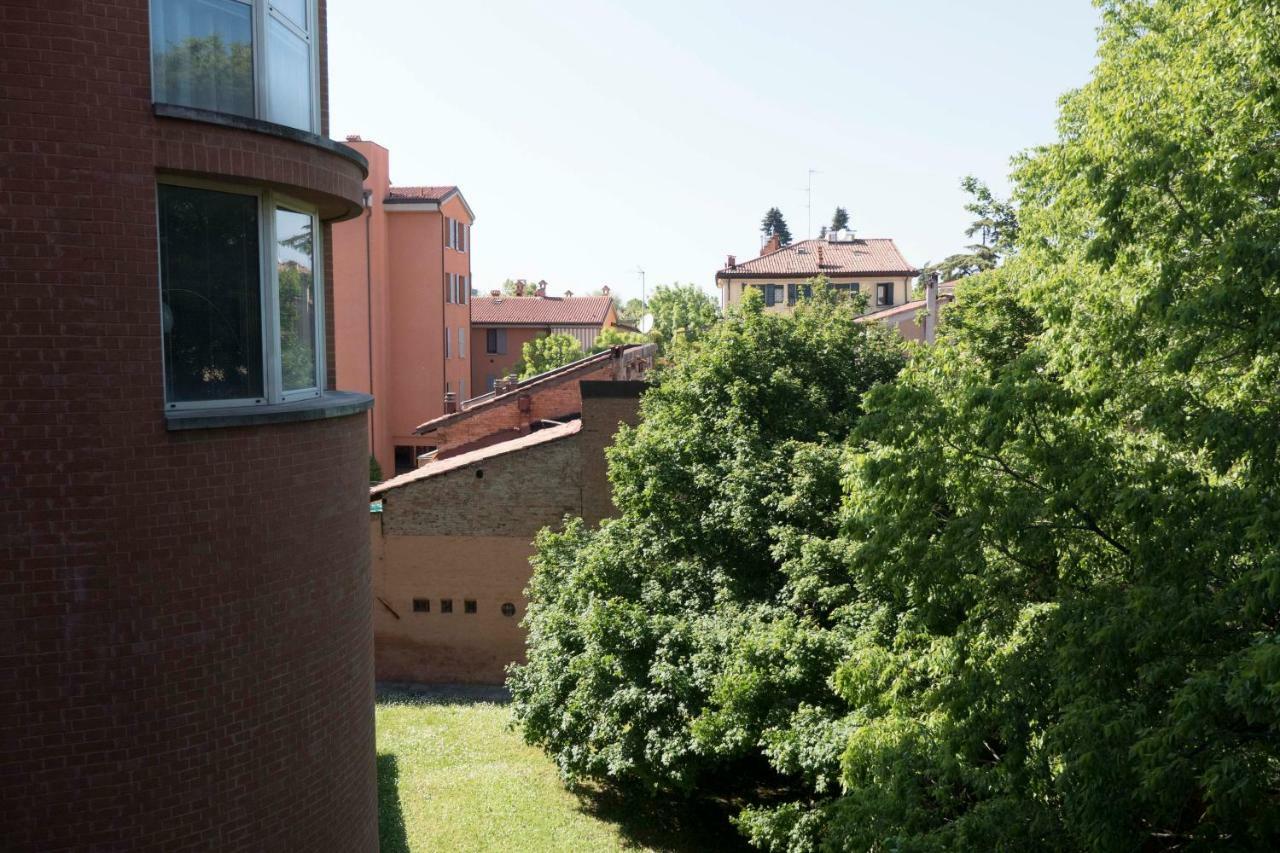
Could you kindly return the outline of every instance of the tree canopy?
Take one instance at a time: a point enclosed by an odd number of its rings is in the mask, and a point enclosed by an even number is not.
[[[774,850],[1263,850],[1280,840],[1280,345],[1280,7],[1262,0],[1106,0],[1094,79],[1063,99],[1057,141],[1019,157],[1013,177],[1018,226],[1005,261],[960,289],[933,347],[914,347],[904,369],[861,328],[822,323],[835,308],[798,306],[795,327],[758,317],[756,299],[681,356],[644,401],[640,427],[620,433],[609,464],[620,517],[591,531],[576,523],[540,538],[531,593],[529,663],[512,672],[517,714],[528,739],[549,749],[566,772],[659,791],[710,790],[727,776],[739,782],[742,829],[757,847]],[[1006,225],[996,216],[973,233],[995,247]]]
[[[573,336],[561,333],[542,335],[524,343],[522,350],[522,358],[516,367],[519,380],[527,379],[584,357],[583,348]]]
[[[765,237],[778,236],[782,246],[790,245],[792,241],[792,235],[779,208],[771,207],[762,219],[761,230]]]
[[[837,206],[834,211],[830,228],[835,231],[847,230],[850,226],[850,221],[848,211],[843,207]]]
[[[654,326],[649,336],[665,351],[697,341],[705,335],[719,319],[719,311],[714,299],[696,285],[675,283],[669,286],[659,285],[650,298],[648,307],[654,318]]]

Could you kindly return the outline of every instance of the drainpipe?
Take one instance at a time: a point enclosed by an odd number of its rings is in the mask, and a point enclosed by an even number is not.
[[[374,370],[372,328],[371,248],[372,189],[365,189],[363,193],[363,202],[365,209],[366,271],[367,322],[368,366],[369,394],[374,397]],[[373,411],[376,402],[376,398],[369,411],[369,423],[370,445],[371,454],[376,458],[376,432]]]
[[[926,287],[925,343],[930,346],[934,343],[936,336],[936,329],[938,321],[938,293],[939,273],[935,271],[930,274]]]

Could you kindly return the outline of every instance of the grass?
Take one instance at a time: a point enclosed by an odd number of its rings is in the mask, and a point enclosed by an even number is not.
[[[409,851],[607,851],[619,850],[698,851],[744,849],[724,812],[713,807],[676,809],[629,802],[608,791],[566,790],[552,762],[540,750],[527,746],[509,726],[510,714],[500,693],[490,689],[379,689],[376,713],[380,849],[386,853]]]

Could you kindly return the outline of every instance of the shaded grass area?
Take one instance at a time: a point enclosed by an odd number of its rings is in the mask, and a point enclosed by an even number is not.
[[[566,790],[549,758],[525,743],[509,726],[510,716],[503,691],[484,688],[411,688],[380,685],[376,707],[379,826],[382,851],[580,851],[645,850],[682,852],[747,849],[728,820],[728,810],[715,805],[671,805],[626,799],[611,791],[592,788]]]

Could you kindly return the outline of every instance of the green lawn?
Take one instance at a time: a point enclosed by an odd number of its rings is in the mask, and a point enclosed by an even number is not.
[[[660,813],[600,794],[572,793],[564,788],[551,761],[539,750],[526,746],[509,726],[510,712],[491,691],[379,689],[376,713],[381,849],[385,851],[493,851],[738,850],[742,845],[722,814],[713,809],[691,814]]]

